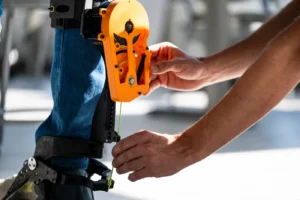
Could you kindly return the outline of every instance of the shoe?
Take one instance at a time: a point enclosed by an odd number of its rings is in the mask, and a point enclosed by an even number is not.
[[[25,185],[12,195],[10,197],[8,200],[64,200],[68,199],[75,200],[93,200],[94,198],[91,189],[78,185],[55,185],[48,182],[44,182],[38,185],[34,184],[34,182],[27,182]],[[12,176],[14,177],[4,180],[0,180],[0,200],[2,200],[10,187],[14,181],[16,176]],[[66,174],[75,175],[86,176],[86,172],[83,170],[74,170],[65,172]]]

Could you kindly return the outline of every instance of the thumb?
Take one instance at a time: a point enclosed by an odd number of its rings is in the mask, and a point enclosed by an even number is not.
[[[163,74],[169,72],[180,72],[184,71],[184,65],[178,60],[171,60],[167,61],[162,61],[158,62],[151,66],[151,73],[154,74],[158,74],[156,75]]]

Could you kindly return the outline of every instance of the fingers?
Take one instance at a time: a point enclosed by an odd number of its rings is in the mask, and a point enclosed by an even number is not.
[[[161,85],[160,80],[158,79],[154,79],[156,80],[151,81],[149,90],[148,94],[152,93],[154,91],[160,87]]]
[[[163,43],[159,43],[149,46],[149,49],[152,54],[152,58],[154,58],[158,56],[160,53],[161,55],[161,51],[169,47],[174,46],[171,43],[167,42],[161,42]]]
[[[172,48],[173,49],[177,49],[177,47],[173,44],[169,42],[160,42],[162,43],[158,43],[150,46],[149,49],[152,55],[152,59],[156,60],[154,59],[158,57],[163,57],[168,58],[169,56],[170,51],[168,51]]]
[[[145,154],[145,152],[142,146],[140,145],[138,145],[128,150],[121,154],[113,160],[113,166],[114,168],[118,168],[126,163],[138,158]]]
[[[157,75],[155,75],[151,74],[149,86],[149,91],[145,94],[146,96],[149,95],[155,90],[160,87],[161,83],[160,85],[160,80],[159,80]]]
[[[135,159],[128,162],[118,168],[117,169],[117,173],[121,175],[122,174],[126,174],[126,173],[138,170],[144,167],[145,167],[145,162],[144,157],[140,157],[140,158]]]
[[[116,145],[113,149],[112,151],[112,155],[115,157],[117,157],[122,153],[127,150],[139,144],[144,143],[149,139],[149,135],[147,131],[141,131],[126,138],[122,140],[118,143]]]
[[[168,61],[162,61],[157,63],[152,66],[151,67],[151,73],[154,75],[158,75],[163,74],[169,72],[173,72],[178,73],[182,72],[186,70],[186,65],[183,64],[181,60],[170,60]]]
[[[130,177],[128,177],[130,181],[134,182],[140,180],[144,178],[150,177],[151,175],[151,171],[147,168],[143,168],[139,170],[138,170],[133,173],[128,176]]]
[[[157,75],[155,75],[151,74],[150,77],[150,81],[154,81],[157,77]]]
[[[156,44],[149,46],[149,49],[152,55],[151,59],[152,58],[156,58],[159,54],[162,46],[161,43],[157,43],[159,44]]]

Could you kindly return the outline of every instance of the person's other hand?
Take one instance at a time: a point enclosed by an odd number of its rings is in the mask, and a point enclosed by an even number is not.
[[[163,87],[175,90],[184,91],[188,91],[200,89],[204,84],[204,73],[201,60],[197,58],[189,55],[183,51],[173,44],[168,42],[164,42],[153,45],[149,47],[152,54],[151,63],[151,76],[150,89],[149,94],[156,89],[160,87]]]
[[[129,176],[129,180],[133,182],[146,178],[151,177],[157,178],[174,175],[184,168],[188,166],[187,162],[188,156],[186,155],[188,151],[187,148],[177,142],[176,141],[179,136],[175,136],[171,135],[154,133],[154,132],[145,131],[141,131],[130,136],[122,140],[113,148],[112,153],[114,158],[113,161],[113,167],[116,168],[118,174],[123,174],[131,172]]]

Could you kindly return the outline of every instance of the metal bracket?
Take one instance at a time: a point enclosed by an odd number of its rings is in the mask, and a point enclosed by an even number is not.
[[[86,177],[75,175],[70,175],[62,173],[53,169],[48,166],[43,162],[39,160],[35,157],[32,157],[25,161],[23,167],[18,174],[15,180],[8,191],[3,200],[6,200],[19,189],[25,185],[29,181],[34,181],[34,184],[38,185],[42,183],[47,180],[53,184],[70,185],[81,185],[89,188],[95,191],[107,191],[114,187],[114,183],[113,179],[109,189],[108,179],[112,171],[101,163],[95,160],[91,159],[89,165],[89,169],[86,171],[89,173],[89,177],[94,174],[99,174],[103,178],[100,180],[95,182]]]
[[[57,0],[51,0],[49,10],[50,11],[51,25],[52,28],[65,29],[76,28],[80,28],[81,24],[81,17],[85,7],[85,0],[63,0],[65,1]]]

